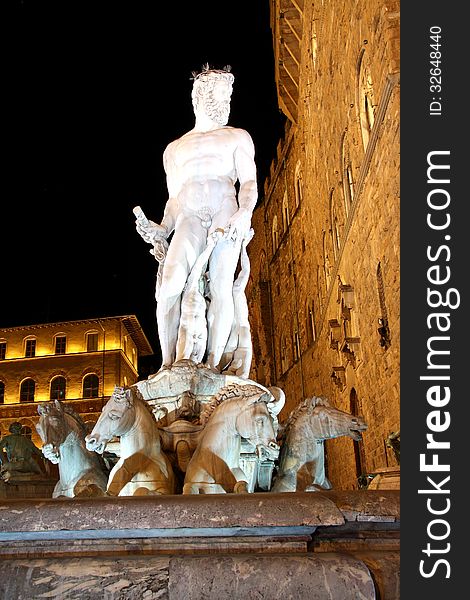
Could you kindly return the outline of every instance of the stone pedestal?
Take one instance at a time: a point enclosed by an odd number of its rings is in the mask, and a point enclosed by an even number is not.
[[[12,479],[6,483],[0,480],[0,499],[23,499],[46,498],[51,498],[56,484],[58,480],[53,478],[47,479],[43,477],[25,477]]]
[[[108,599],[161,598],[172,600],[270,598],[321,599],[325,598],[394,600],[399,598],[399,494],[394,491],[365,491],[343,492],[330,491],[319,493],[270,493],[106,498],[6,501],[0,503],[0,590],[5,598],[28,597]]]

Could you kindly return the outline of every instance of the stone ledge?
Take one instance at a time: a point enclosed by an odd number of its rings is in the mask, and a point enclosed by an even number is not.
[[[257,493],[240,495],[234,494],[158,496],[108,498],[22,500],[0,502],[0,533],[11,532],[49,532],[94,530],[103,532],[113,530],[159,530],[210,529],[222,532],[229,528],[248,529],[286,527],[306,527],[313,531],[317,525],[339,525],[344,523],[344,517],[333,501],[321,494],[303,493],[284,494]]]
[[[106,538],[105,531],[118,530],[124,534],[128,529],[156,536],[187,530],[202,530],[202,535],[207,537],[209,528],[216,535],[226,535],[227,530],[238,530],[245,536],[250,530],[254,535],[259,529],[261,535],[266,535],[266,528],[280,528],[283,536],[289,528],[314,531],[317,526],[339,526],[351,521],[380,522],[399,522],[399,494],[395,491],[367,491],[304,493],[271,493],[161,496],[71,499],[9,500],[0,502],[0,534],[28,532],[101,531]],[[237,534],[231,531],[229,535]]]

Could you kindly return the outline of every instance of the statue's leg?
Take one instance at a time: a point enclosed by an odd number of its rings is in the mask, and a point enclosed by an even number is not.
[[[235,272],[239,257],[241,244],[226,240],[220,240],[213,252],[209,261],[210,290],[211,298],[208,314],[208,365],[216,369],[220,362],[229,338],[234,318],[233,285]]]
[[[236,481],[234,485],[233,492],[236,493],[248,493],[248,484],[246,475],[242,469],[238,467],[233,467],[230,469]]]
[[[120,492],[127,483],[131,481],[136,471],[128,469],[124,463],[118,462],[113,469],[110,474],[107,487],[107,492],[109,495],[118,496]]]
[[[175,360],[181,307],[181,297],[188,276],[197,257],[202,252],[206,238],[206,230],[202,228],[199,217],[181,217],[178,221],[165,260],[157,305],[157,316],[158,332],[162,355],[162,362],[164,366],[171,366]]]

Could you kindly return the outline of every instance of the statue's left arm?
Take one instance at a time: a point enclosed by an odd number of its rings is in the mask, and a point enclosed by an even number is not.
[[[252,214],[257,202],[257,182],[254,146],[253,142],[249,134],[245,130],[236,129],[237,140],[237,144],[234,155],[236,172],[240,186],[238,196],[238,201],[239,209],[229,221],[229,232],[228,236],[234,239],[241,237],[243,239],[250,229]]]

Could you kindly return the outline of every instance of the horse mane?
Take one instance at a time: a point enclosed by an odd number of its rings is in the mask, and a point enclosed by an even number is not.
[[[293,428],[298,420],[302,417],[310,415],[317,406],[331,406],[331,404],[326,397],[318,396],[306,397],[302,402],[293,409],[284,423],[282,423],[279,433],[278,438],[283,439],[287,436],[288,432]]]
[[[87,435],[88,431],[85,423],[78,413],[76,412],[70,404],[62,403],[64,402],[56,401],[60,402],[60,405],[63,412],[64,413],[70,416],[75,420],[78,425],[80,430],[83,435]],[[49,415],[60,412],[54,400],[45,403],[40,405],[40,414]]]
[[[65,413],[72,417],[76,421],[79,426],[80,429],[84,436],[88,433],[88,431],[85,423],[79,414],[68,404],[63,404],[63,409]]]
[[[256,396],[260,397],[266,393],[263,389],[258,386],[251,384],[242,385],[237,383],[232,383],[220,389],[218,393],[205,405],[201,411],[199,420],[202,425],[205,425],[217,407],[223,402]]]
[[[119,399],[116,401],[119,402],[124,401],[132,403],[136,400],[146,408],[149,413],[156,422],[155,417],[151,407],[144,398],[137,386],[123,387],[115,386],[112,396]],[[131,394],[131,399],[132,400],[128,401],[126,393],[129,390]]]

